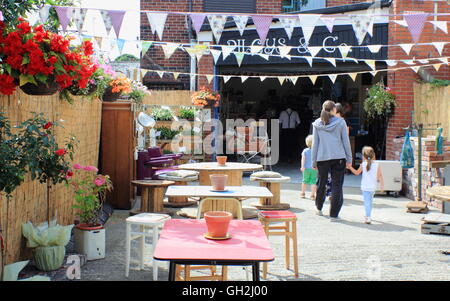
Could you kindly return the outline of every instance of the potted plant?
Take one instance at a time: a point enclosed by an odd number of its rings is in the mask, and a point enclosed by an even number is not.
[[[182,106],[179,111],[178,113],[178,117],[185,120],[192,121],[194,120],[196,112],[196,109],[191,107],[183,106]]]
[[[82,89],[86,88],[89,79],[96,67],[91,60],[93,51],[91,42],[87,41],[83,42],[81,46],[77,47],[70,47],[70,38],[62,36],[44,29],[43,25],[31,27],[28,22],[23,19],[19,18],[20,23],[15,28],[6,28],[4,23],[0,21],[0,58],[2,62],[3,77],[11,88],[14,83],[15,87],[19,86],[26,93],[32,95],[51,95],[60,90],[68,88],[75,82]],[[10,89],[6,91],[10,94],[14,91]]]
[[[171,121],[173,117],[171,110],[164,108],[153,108],[150,115],[151,115],[152,118],[157,121]]]
[[[128,96],[134,103],[138,105],[142,105],[144,97],[151,94],[149,92],[147,87],[140,82],[138,81],[131,81],[131,91],[132,92],[128,93]]]
[[[74,236],[75,234],[75,248],[77,251],[87,255],[87,260],[92,260],[104,258],[105,242],[105,229],[99,220],[102,207],[107,192],[112,190],[112,182],[108,176],[97,174],[98,170],[95,166],[82,166],[74,163],[73,168],[75,172],[74,177],[71,178],[70,185],[75,189],[75,203],[73,207],[78,210],[79,222],[75,227]]]
[[[194,92],[191,97],[192,103],[193,105],[200,106],[209,106],[218,107],[220,102],[221,97],[219,93],[211,90],[211,89],[204,87],[203,87],[198,91]]]
[[[132,92],[131,85],[131,80],[127,78],[124,74],[118,73],[116,76],[112,77],[110,81],[109,81],[102,98],[103,101],[113,101],[118,100],[120,96],[124,94],[125,95],[131,92]]]
[[[163,126],[164,127],[156,127],[155,129],[158,134],[159,131],[159,135],[157,134],[159,140],[171,140],[180,133],[180,131],[171,129]]]

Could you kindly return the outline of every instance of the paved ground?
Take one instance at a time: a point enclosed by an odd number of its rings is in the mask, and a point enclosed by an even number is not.
[[[314,214],[314,202],[308,199],[299,199],[299,184],[284,184],[282,188],[282,202],[290,203],[292,211],[296,213],[299,219],[298,225],[299,241],[299,266],[300,276],[298,280],[450,280],[450,256],[440,254],[441,250],[450,251],[450,236],[426,235],[420,233],[420,220],[423,215],[406,213],[405,208],[408,199],[376,196],[374,203],[373,225],[363,225],[363,204],[357,188],[345,187],[345,202],[340,215],[341,221],[337,223],[329,222],[327,204],[324,209],[325,216],[321,217]],[[125,267],[124,261],[125,253],[125,227],[124,220],[128,215],[128,211],[116,211],[106,225],[107,255],[105,259],[89,262],[82,269],[82,280],[127,280],[124,275]],[[276,260],[269,264],[268,280],[295,280],[292,271],[284,269],[284,245],[281,237],[271,237],[270,241],[276,255]],[[131,270],[128,280],[152,280],[151,265],[144,271]],[[240,267],[230,267],[229,280],[246,280],[246,273]],[[159,280],[167,280],[167,263],[160,264]],[[244,205],[252,202],[255,200],[245,200]]]

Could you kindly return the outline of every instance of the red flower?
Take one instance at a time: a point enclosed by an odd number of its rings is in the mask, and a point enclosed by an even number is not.
[[[44,129],[48,129],[54,124],[51,122],[49,122],[44,125]]]
[[[66,179],[70,179],[74,174],[73,172],[69,170],[66,175]]]
[[[62,156],[66,154],[66,150],[64,149],[60,149],[56,151],[55,150],[55,154],[59,156]]]
[[[12,95],[15,90],[17,85],[14,82],[14,78],[7,74],[0,74],[0,93],[6,95]]]
[[[21,30],[20,31],[19,33],[23,35],[31,32],[31,27],[30,27],[28,22],[23,22],[19,24],[18,23],[17,28]]]

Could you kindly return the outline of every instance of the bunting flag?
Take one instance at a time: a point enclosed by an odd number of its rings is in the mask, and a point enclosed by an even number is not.
[[[351,50],[351,46],[345,45],[340,45],[342,46],[338,46],[338,48],[340,51],[342,58],[347,58],[348,54]]]
[[[66,31],[69,24],[72,16],[73,14],[73,8],[69,7],[62,7],[56,6],[55,9],[60,23],[64,31]]]
[[[108,13],[108,11],[104,10],[100,10],[100,13],[102,17],[106,30],[107,34],[109,34],[112,28],[112,21]]]
[[[179,72],[172,72],[174,79],[175,80],[177,80],[180,74]]]
[[[442,55],[443,49],[446,44],[446,42],[432,42],[433,46],[435,47],[439,54],[440,55]]]
[[[299,78],[295,76],[291,76],[290,78],[289,76],[289,80],[293,83],[292,84],[295,86],[298,79]]]
[[[371,34],[372,36],[373,24],[373,18],[371,15],[367,14],[363,14],[359,15],[354,15],[350,16],[351,24],[352,26],[358,42],[360,46],[362,44],[367,33]]]
[[[395,64],[396,66],[398,62],[394,60],[385,60],[386,64],[391,67],[395,66]]]
[[[257,54],[264,59],[268,61],[269,59],[269,55],[262,53]]]
[[[142,57],[144,57],[150,47],[152,46],[153,42],[147,41],[142,41],[141,47],[142,51]]]
[[[314,86],[316,82],[318,77],[317,75],[312,75],[310,76],[309,77],[309,78],[311,81]]]
[[[348,74],[353,81],[354,82],[356,82],[356,80],[358,73],[350,73]]]
[[[236,58],[239,68],[240,67],[242,62],[245,55],[245,53],[241,52],[234,52],[234,54]]]
[[[193,26],[197,34],[198,35],[200,31],[206,17],[206,14],[202,13],[189,13]]]
[[[310,66],[311,68],[313,63],[313,59],[314,58],[310,57],[305,56],[304,58],[308,63]]]
[[[411,69],[415,72],[417,73],[421,67],[422,66],[412,66]]]
[[[40,19],[43,24],[46,23],[49,17],[51,5],[45,4],[39,11],[39,15]]]
[[[232,52],[233,52],[236,47],[237,46],[230,46],[224,45],[220,48],[222,48],[222,55],[224,61]]]
[[[108,10],[107,12],[109,16],[110,22],[112,23],[112,27],[113,27],[117,38],[118,37],[119,37],[123,21],[126,11],[122,10]]]
[[[320,17],[320,15],[310,15],[307,14],[303,15],[299,15],[300,25],[302,28],[303,35],[305,40],[305,43],[308,45],[311,37],[316,25],[318,20]]]
[[[397,45],[400,46],[404,51],[407,55],[409,55],[411,50],[414,45],[415,44],[401,44]]]
[[[148,71],[145,69],[141,69],[141,75],[142,79],[144,79]]]
[[[447,21],[427,21],[430,22],[432,24],[433,24],[435,31],[437,27],[438,28],[445,33],[448,34],[448,28]]]
[[[164,44],[160,44],[160,45],[162,48],[166,59],[169,59],[178,48],[180,46],[179,44],[171,43],[168,43]]]
[[[418,59],[417,61],[421,63],[422,64],[428,64],[429,62],[429,60],[425,59]]]
[[[209,85],[210,84],[211,84],[212,81],[214,77],[214,75],[207,75],[205,76]]]
[[[217,64],[217,62],[219,58],[222,53],[222,51],[215,49],[210,49],[210,51],[212,55],[214,60],[214,64]]]
[[[332,82],[334,84],[337,78],[337,74],[331,74],[327,76],[329,77],[329,78]]]
[[[250,46],[250,51],[252,55],[259,53],[260,51],[264,49],[264,46],[263,46],[254,45]]]
[[[322,47],[314,46],[310,46],[309,48],[308,46],[308,50],[313,58],[314,57],[320,52],[321,49],[322,51]]]
[[[250,77],[247,76],[241,76],[241,83],[243,83]]]
[[[227,17],[226,15],[208,15],[208,19],[211,27],[212,32],[216,41],[216,43],[219,43],[226,21]]]
[[[292,17],[280,17],[279,20],[287,35],[289,39],[291,39],[293,31],[294,30],[297,19],[298,18]]]
[[[261,45],[265,45],[266,39],[270,26],[272,22],[272,16],[258,15],[252,15],[252,19],[254,23],[261,42]]]
[[[374,60],[367,60],[365,61],[366,63],[372,70],[376,70],[376,61]]]
[[[242,36],[245,30],[248,20],[249,16],[243,15],[237,15],[232,17],[239,31],[241,36]]]
[[[376,69],[375,71],[371,71],[370,73],[370,75],[371,73],[374,78],[377,74],[378,72]]]
[[[322,16],[320,19],[326,26],[329,32],[332,33],[333,31],[333,30],[335,19],[334,17],[330,17]]]
[[[81,33],[82,35],[83,24],[84,26],[85,18],[87,13],[87,9],[79,8],[74,8],[73,18],[74,22],[75,25],[80,35]]]
[[[96,42],[99,48],[101,48],[103,43],[103,37],[97,36],[95,36],[94,39]],[[110,40],[110,44],[113,45],[114,45],[114,41],[112,40]]]
[[[231,76],[224,76],[222,77],[223,79],[225,84],[230,80]]]
[[[403,62],[404,63],[408,65],[415,65],[415,64],[414,60],[402,60]]]
[[[162,40],[163,34],[164,29],[168,14],[166,13],[147,13],[147,17],[153,34],[157,33],[159,39]]]
[[[438,58],[438,60],[439,60],[443,63],[448,65],[449,61],[448,62],[448,58]]]
[[[425,22],[428,17],[428,13],[421,13],[417,14],[405,14],[404,16],[405,20],[408,25],[408,29],[411,35],[414,42],[418,43],[419,40],[423,30]]]
[[[330,63],[335,67],[336,67],[336,59],[334,58],[323,58]]]
[[[264,76],[261,76],[259,77],[261,82],[262,82],[268,77]]]
[[[286,57],[287,57],[290,52],[292,48],[291,46],[279,46],[278,48],[281,58]]]
[[[401,19],[402,20],[393,20],[394,22],[401,26],[406,27],[408,26],[408,24],[405,20]]]
[[[116,42],[117,40],[117,44],[120,54],[122,54],[125,43],[125,40],[123,39],[117,39]]]
[[[156,72],[160,78],[163,78],[165,72],[163,71],[156,71]]]
[[[434,69],[437,71],[439,71],[440,68],[442,64],[433,64]]]
[[[283,85],[286,78],[287,77],[281,76],[277,77],[277,78],[281,86]]]
[[[382,46],[383,45],[367,45],[367,46],[371,53],[378,53],[380,50]]]

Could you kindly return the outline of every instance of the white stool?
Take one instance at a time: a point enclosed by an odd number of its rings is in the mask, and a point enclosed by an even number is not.
[[[142,269],[144,268],[144,260],[145,238],[151,236],[153,237],[152,246],[153,251],[154,251],[157,241],[159,238],[159,229],[166,221],[170,219],[170,216],[166,214],[148,213],[142,213],[126,218],[126,267],[125,276],[128,277],[129,273],[130,260],[131,254],[131,241],[135,239],[140,239],[140,263],[139,268]],[[158,268],[156,260],[153,257],[152,261],[153,271],[153,280],[156,281],[158,277]],[[132,231],[133,224],[139,226],[139,231]],[[149,233],[150,228],[152,228],[152,233]]]

